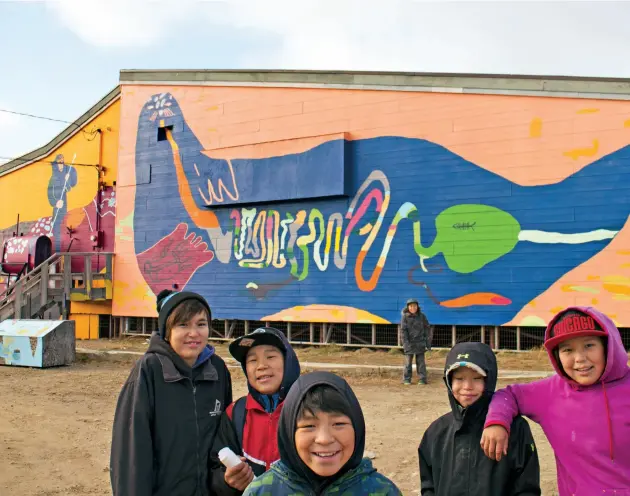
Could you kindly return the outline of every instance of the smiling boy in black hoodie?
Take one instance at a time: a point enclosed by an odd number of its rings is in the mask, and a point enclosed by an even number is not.
[[[422,496],[537,496],[541,494],[538,456],[529,425],[522,417],[517,416],[512,423],[508,456],[496,463],[485,456],[480,445],[483,428],[491,397],[495,391],[498,373],[496,358],[490,347],[482,343],[460,343],[451,349],[446,360],[444,376],[452,411],[433,422],[425,432],[418,450],[420,468]]]

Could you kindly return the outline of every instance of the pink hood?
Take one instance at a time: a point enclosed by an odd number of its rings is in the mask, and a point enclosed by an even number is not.
[[[509,431],[512,421],[516,415],[521,414],[540,424],[554,451],[556,460],[559,496],[630,495],[630,369],[628,365],[628,356],[624,348],[619,331],[611,320],[599,311],[589,307],[573,307],[562,311],[577,310],[590,315],[607,333],[607,364],[600,380],[591,386],[580,386],[563,373],[551,350],[547,350],[557,374],[545,379],[525,384],[515,384],[496,392],[490,405],[485,425],[502,425]],[[550,336],[550,330],[557,320],[557,315],[550,323],[546,332],[546,341]]]

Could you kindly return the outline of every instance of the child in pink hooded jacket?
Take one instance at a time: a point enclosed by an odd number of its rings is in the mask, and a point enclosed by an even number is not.
[[[530,383],[512,385],[495,393],[490,406],[481,443],[486,455],[493,459],[500,459],[507,451],[507,440],[512,419],[521,414],[540,424],[555,453],[557,468],[559,496],[630,496],[630,370],[626,353],[618,329],[607,316],[590,307],[571,307],[559,313],[549,324],[545,334],[545,346],[557,374],[548,378]]]

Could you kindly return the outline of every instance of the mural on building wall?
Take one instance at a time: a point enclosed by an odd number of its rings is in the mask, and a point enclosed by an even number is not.
[[[9,207],[0,211],[0,252],[6,241],[18,231],[17,218],[19,214],[19,235],[35,234],[50,236],[55,252],[72,251],[93,252],[93,242],[90,238],[100,230],[104,233],[102,250],[113,253],[116,209],[116,193],[114,187],[109,185],[98,188],[98,180],[95,167],[86,165],[94,161],[92,155],[98,155],[98,142],[92,139],[85,140],[80,133],[64,149],[72,149],[75,144],[77,152],[65,153],[55,152],[47,158],[0,177],[0,197],[7,198]],[[92,271],[101,271],[105,265],[104,257],[94,257],[92,261]],[[75,257],[72,262],[74,271],[83,271],[83,260]],[[0,293],[6,288],[7,276],[0,276]],[[14,247],[8,246],[8,250],[17,249],[19,242],[13,241]],[[115,174],[115,164],[108,163],[110,170]]]
[[[53,233],[55,247],[56,251],[61,251],[62,227],[67,211],[67,195],[71,189],[77,185],[77,174],[75,169],[72,164],[66,165],[63,154],[58,154],[51,164],[52,172],[48,187],[48,199],[50,204],[53,209],[53,214],[49,224],[44,226]]]
[[[607,150],[611,140],[562,152],[562,167],[537,184],[525,174],[482,166],[436,140],[394,135],[378,127],[371,136],[348,129],[351,138],[329,138],[300,151],[265,156],[219,157],[220,153],[207,150],[173,93],[158,93],[143,102],[136,124],[127,126],[135,131],[135,151],[127,154],[136,176],[128,185],[118,229],[118,252],[136,259],[136,273],[132,262],[117,264],[115,310],[152,314],[155,294],[166,287],[190,288],[207,296],[217,318],[381,323],[398,320],[401,305],[410,296],[417,296],[433,324],[498,324],[543,325],[557,307],[578,302],[596,304],[604,293],[609,307],[618,309],[621,315],[607,311],[617,321],[630,323],[630,310],[623,311],[630,296],[630,264],[597,261],[594,274],[575,277],[576,272],[592,263],[612,245],[617,257],[630,254],[628,237],[619,236],[630,214],[630,146],[630,134],[615,137],[617,149]],[[529,140],[542,137],[542,119],[534,116],[528,129]],[[199,112],[200,96],[186,107],[195,109],[195,127],[205,123]],[[503,105],[508,97],[461,97]],[[453,105],[452,95],[431,95],[433,106],[437,100]],[[545,105],[566,105],[566,101],[547,101]],[[630,108],[622,103],[617,118]],[[188,103],[195,91],[186,92]],[[491,113],[491,106],[477,114]]]
[[[113,252],[115,239],[113,235],[115,228],[116,196],[115,191],[112,187],[106,187],[99,193],[97,192],[92,202],[83,207],[64,212],[65,204],[53,208],[53,215],[41,217],[34,221],[28,222],[20,222],[19,231],[24,234],[30,234],[45,235],[51,238],[55,252],[74,251],[92,252],[92,242],[89,237],[99,229],[107,233],[104,239],[104,251]],[[12,237],[15,232],[16,226],[14,225],[0,231],[0,247],[4,245],[4,240]],[[104,266],[104,261],[93,258],[93,270],[102,270]],[[73,260],[73,270],[80,271],[81,260]]]

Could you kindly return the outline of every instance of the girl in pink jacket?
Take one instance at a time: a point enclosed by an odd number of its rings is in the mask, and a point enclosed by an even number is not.
[[[607,316],[590,307],[571,307],[559,313],[549,324],[545,334],[545,345],[556,374],[548,378],[530,383],[513,385],[495,393],[491,402],[481,443],[486,455],[497,460],[507,453],[507,440],[512,419],[521,414],[540,424],[555,453],[557,468],[559,496],[630,496],[630,370],[626,353],[618,329]]]

